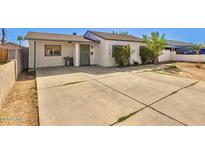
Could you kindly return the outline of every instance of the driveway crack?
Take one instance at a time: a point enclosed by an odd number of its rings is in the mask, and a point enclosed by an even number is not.
[[[91,81],[89,80],[83,80],[81,81],[75,81],[66,83],[53,86],[42,88],[38,90],[41,90],[48,89],[58,87],[67,86],[81,83]]]
[[[92,79],[108,88],[113,90],[137,102],[145,106],[145,107],[142,108],[127,115],[121,117],[115,122],[109,125],[111,126],[116,125],[114,124],[120,123],[126,120],[134,115],[139,112],[147,108],[149,108],[169,118],[185,126],[186,126],[188,125],[184,123],[164,113],[150,106],[164,99],[177,93],[182,90],[195,85],[201,81],[197,81],[188,85],[178,89],[163,97],[159,99],[148,105],[130,96],[107,85],[103,83],[97,79],[93,78],[89,76],[85,75],[86,76],[91,79]]]
[[[125,116],[119,118],[117,121],[110,125],[111,126],[116,125],[114,124],[120,123],[126,120],[140,111],[145,110],[143,109],[149,108],[169,118],[176,121],[181,124],[185,126],[186,126],[188,125],[184,123],[164,113],[150,106],[168,97],[177,93],[182,90],[195,85],[200,82],[198,81],[195,82],[179,89],[159,99],[148,105],[145,105],[145,107],[141,109],[131,113]],[[135,98],[134,100],[136,100]]]
[[[195,82],[190,84],[175,91],[174,91],[167,95],[157,100],[150,104],[148,105],[150,106],[166,98],[175,94],[184,89],[188,88],[197,84],[198,83],[200,82],[198,81]]]
[[[114,88],[108,84],[104,83],[101,79],[114,77],[115,76],[123,76],[124,74],[124,73],[131,74],[147,72],[152,72],[154,71],[148,69],[148,68],[144,70],[134,71],[129,71],[131,72],[125,71],[121,71],[123,72],[122,75],[120,71],[113,72],[116,73],[120,73],[116,75],[116,74],[108,76],[103,77],[99,76],[99,78],[93,78],[92,76],[86,75],[86,71],[80,70],[83,74],[83,75],[88,77],[88,80],[80,80],[71,82],[63,83],[56,85],[55,85],[48,87],[43,88],[37,90],[41,90],[56,87],[66,86],[78,84],[85,82],[91,81],[95,81],[103,86],[112,90],[119,94],[123,95],[123,96],[131,99],[138,103],[142,104],[143,105],[141,109],[131,111],[129,114],[129,112],[123,116],[122,116],[115,120],[115,122],[109,125],[111,126],[115,125],[124,121],[137,114],[147,108],[155,111],[162,115],[163,115],[185,126],[187,126],[188,125],[164,113],[159,110],[152,107],[152,105],[161,101],[171,96],[176,94],[184,89],[188,88],[195,85],[201,81],[195,81],[197,80],[192,81],[192,83],[185,86],[181,88],[182,87],[178,87],[178,89],[172,92],[167,94],[167,95],[160,98],[152,102],[148,105],[137,99],[131,96],[130,96],[123,91],[118,90],[118,88]],[[79,72],[79,71],[72,68],[75,72]]]

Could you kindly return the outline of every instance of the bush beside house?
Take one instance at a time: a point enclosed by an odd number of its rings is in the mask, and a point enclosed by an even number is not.
[[[115,59],[117,65],[121,67],[128,66],[129,66],[130,62],[130,46],[129,44],[126,46],[116,46],[112,47],[115,49],[113,49],[114,53],[113,55]]]
[[[152,52],[153,51],[148,48],[143,46],[141,46],[140,49],[140,55],[142,62],[142,64],[151,64],[155,61],[153,61],[154,57],[154,53]]]

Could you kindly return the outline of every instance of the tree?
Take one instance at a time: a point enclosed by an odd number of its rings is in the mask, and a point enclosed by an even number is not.
[[[128,32],[126,31],[118,31],[120,32],[116,31],[113,31],[112,34],[119,34],[124,35],[128,35]]]
[[[2,47],[4,47],[6,40],[5,41],[6,35],[5,30],[6,29],[2,28],[2,37],[1,41]]]
[[[146,44],[148,49],[153,52],[154,56],[153,58],[154,62],[154,63],[158,63],[158,57],[161,55],[167,44],[167,40],[165,38],[165,34],[164,34],[160,36],[161,35],[157,32],[152,32],[151,35],[151,37],[146,36],[148,35],[143,35],[143,39]]]
[[[196,52],[198,58],[197,59],[198,63],[196,65],[197,68],[200,68],[200,49],[203,47],[202,44],[194,44],[193,46],[189,48],[190,50]]]
[[[128,32],[126,31],[122,32],[124,31],[120,31],[119,34],[126,35],[128,35]]]
[[[18,36],[17,39],[19,42],[21,47],[21,44],[24,39],[22,36]]]
[[[120,66],[129,66],[130,58],[131,51],[129,43],[127,46],[118,46],[120,45],[114,46],[113,50],[114,54],[115,55],[113,55],[117,64]]]
[[[190,50],[196,52],[197,56],[198,55],[200,54],[200,50],[202,47],[202,45],[200,44],[194,44],[193,46],[189,48]]]

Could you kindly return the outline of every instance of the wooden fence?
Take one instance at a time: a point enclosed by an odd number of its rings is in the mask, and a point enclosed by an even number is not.
[[[0,48],[0,63],[6,63],[8,59],[8,50],[4,48]]]

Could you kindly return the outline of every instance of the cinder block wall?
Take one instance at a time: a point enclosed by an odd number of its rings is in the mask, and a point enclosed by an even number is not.
[[[10,59],[8,60],[11,61],[3,65],[0,65],[0,110],[2,105],[2,104],[5,100],[12,88],[15,82],[20,74],[22,70],[22,64],[21,51],[19,50],[12,50],[14,56]]]
[[[5,100],[8,95],[8,94],[12,88],[15,82],[16,78],[15,62],[14,60],[10,62],[3,65],[0,65],[0,110],[2,104]]]

